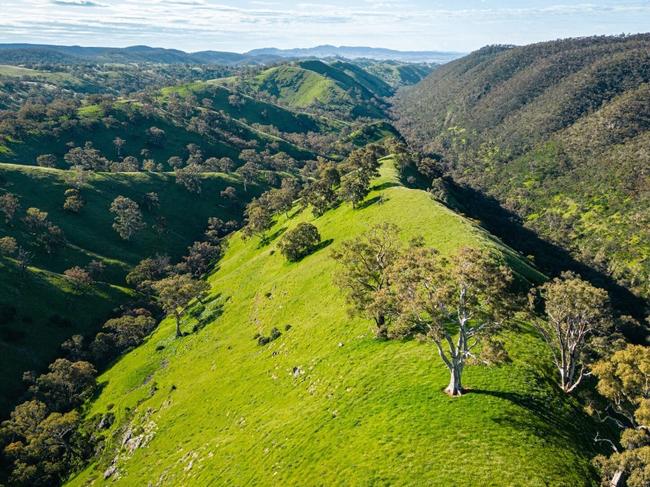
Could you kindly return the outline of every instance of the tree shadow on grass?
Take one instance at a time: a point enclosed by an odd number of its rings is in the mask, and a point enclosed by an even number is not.
[[[260,249],[268,245],[282,235],[287,229],[287,227],[282,227],[273,233],[269,235],[263,235],[260,239],[257,248]]]
[[[492,419],[497,423],[507,427],[530,432],[536,436],[563,448],[569,448],[577,454],[593,456],[600,451],[600,447],[593,441],[599,425],[576,405],[568,403],[558,396],[527,394],[511,391],[498,391],[479,389],[472,389],[467,391],[468,394],[476,394],[489,396],[508,401],[532,413],[527,415],[518,415],[505,412]]]
[[[318,244],[318,245],[314,247],[313,251],[311,252],[312,254],[326,248],[332,244],[334,240],[332,239],[327,239],[322,241]]]
[[[315,254],[321,250],[326,248],[330,246],[334,241],[333,239],[328,239],[323,241],[322,241],[312,249],[309,253],[298,259],[294,261],[291,262],[294,263],[298,263],[300,262],[311,255]]]
[[[400,184],[396,182],[392,181],[388,181],[383,183],[372,186],[370,189],[374,191],[379,191],[394,187],[400,186]]]
[[[383,203],[387,201],[387,197],[386,199],[383,195],[379,195],[372,198],[366,200],[360,204],[356,207],[357,210],[361,210],[373,205]]]

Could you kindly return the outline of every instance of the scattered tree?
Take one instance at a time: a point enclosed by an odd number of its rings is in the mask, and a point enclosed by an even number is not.
[[[341,179],[341,183],[340,192],[342,200],[347,201],[352,203],[353,208],[357,208],[360,203],[366,198],[370,191],[370,182],[362,172],[353,172],[348,174]]]
[[[63,205],[63,209],[70,212],[74,213],[78,213],[82,209],[85,204],[83,199],[80,194],[79,190],[75,188],[70,188],[65,191],[65,200]]]
[[[256,163],[252,161],[248,161],[237,169],[236,172],[242,179],[244,191],[247,191],[247,186],[255,181],[255,179],[259,173],[260,167]]]
[[[606,334],[612,328],[612,320],[606,291],[595,287],[572,273],[566,271],[560,278],[556,278],[538,288],[537,293],[531,293],[529,300],[533,308],[537,305],[536,298],[541,296],[546,319],[533,319],[534,324],[552,352],[555,365],[559,373],[559,384],[563,391],[570,393],[578,387],[586,373],[586,362],[590,352],[593,338]]]
[[[115,214],[113,228],[120,236],[123,240],[129,240],[139,231],[145,228],[145,224],[143,220],[141,211],[137,203],[129,198],[122,196],[118,196],[113,201],[110,208],[110,212]]]
[[[20,208],[19,198],[15,194],[11,193],[5,193],[0,196],[0,210],[4,215],[5,219],[5,223],[9,224],[13,219],[16,214]]]
[[[175,171],[177,184],[184,186],[189,192],[200,194],[202,189],[201,176],[201,167],[196,164],[188,164],[188,165]]]
[[[151,286],[154,282],[162,279],[168,276],[171,270],[170,258],[165,255],[156,255],[155,257],[143,259],[127,274],[126,279],[127,284],[146,294],[150,294],[152,290]]]
[[[188,254],[183,257],[183,261],[181,265],[183,272],[188,272],[195,277],[199,277],[207,273],[211,269],[221,256],[221,249],[220,247],[209,242],[204,242],[196,241],[188,249]]]
[[[271,228],[273,224],[273,214],[269,207],[261,200],[257,199],[253,199],[253,201],[247,205],[245,212],[246,223],[243,231],[244,237],[250,237],[261,233],[263,240],[265,232]]]
[[[88,271],[78,266],[75,266],[71,268],[64,271],[64,275],[69,282],[70,282],[74,289],[78,292],[83,290],[90,286],[93,282],[91,275]]]
[[[415,334],[434,343],[441,358],[450,371],[450,381],[445,391],[453,397],[463,394],[462,374],[467,362],[473,355],[473,351],[482,338],[494,333],[507,315],[509,309],[508,288],[512,281],[512,272],[487,251],[464,247],[449,263],[433,249],[417,245],[401,256],[391,268],[389,274],[392,284],[388,292],[380,293],[375,301],[377,306],[388,314],[394,314],[396,323],[395,336]]]
[[[193,279],[189,274],[183,274],[179,275],[173,275],[156,282],[153,285],[158,297],[159,302],[164,310],[175,317],[176,329],[176,337],[182,337],[181,326],[181,317],[184,310],[191,300],[198,297],[203,293],[209,290],[209,286],[207,282]]]
[[[51,168],[55,168],[57,164],[57,157],[52,154],[42,154],[44,155],[39,155],[36,160],[38,166],[43,167]]]
[[[376,326],[376,335],[380,338],[388,338],[387,315],[384,309],[377,305],[376,300],[386,292],[390,285],[388,271],[400,255],[399,230],[397,226],[389,223],[374,226],[370,231],[356,239],[343,242],[340,247],[331,254],[342,266],[342,270],[335,275],[335,283],[346,292],[352,312],[373,319]]]
[[[173,170],[177,170],[181,168],[184,164],[184,163],[181,157],[177,156],[172,156],[166,161]]]
[[[237,192],[235,188],[231,186],[229,186],[220,192],[220,196],[227,199],[232,200],[236,200],[237,198]]]
[[[15,255],[18,249],[18,245],[15,238],[8,236],[0,238],[0,255],[5,256],[11,256]]]
[[[301,222],[293,229],[286,232],[278,245],[282,253],[291,263],[299,260],[310,254],[317,247],[321,240],[317,227],[309,223]]]
[[[72,362],[66,359],[59,358],[49,365],[48,372],[37,377],[30,387],[30,391],[38,399],[47,405],[51,411],[63,412],[81,405],[91,394],[96,384],[96,371],[91,363],[83,361]]]
[[[122,149],[126,142],[125,140],[119,137],[116,137],[113,141],[113,145],[115,146],[118,159],[121,158],[121,153]]]

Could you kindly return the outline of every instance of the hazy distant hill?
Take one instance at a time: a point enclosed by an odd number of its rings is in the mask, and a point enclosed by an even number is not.
[[[53,63],[79,64],[86,63],[122,63],[145,62],[165,64],[269,64],[291,58],[324,58],[339,57],[351,59],[362,58],[380,60],[392,60],[406,62],[444,63],[460,57],[460,53],[442,52],[405,52],[379,48],[320,46],[315,48],[283,50],[272,48],[257,49],[244,54],[209,50],[192,53],[174,49],[157,48],[146,46],[132,46],[124,48],[67,46],[30,44],[0,44],[0,64],[45,63]]]
[[[247,54],[252,56],[269,55],[273,55],[288,58],[317,57],[317,58],[340,57],[351,59],[365,58],[367,59],[390,60],[409,62],[445,63],[463,56],[462,53],[455,52],[433,51],[401,51],[382,48],[377,48],[358,46],[342,46],[323,45],[311,48],[282,49],[272,48],[266,48],[249,51]]]
[[[45,45],[25,44],[0,44],[0,63],[10,64],[51,62],[72,64],[93,63],[140,63],[144,62],[164,64],[264,64],[282,60],[282,57],[265,55],[254,56],[228,52],[212,51],[205,51],[190,53],[174,49],[155,48],[147,46],[132,46],[125,48],[93,47]]]

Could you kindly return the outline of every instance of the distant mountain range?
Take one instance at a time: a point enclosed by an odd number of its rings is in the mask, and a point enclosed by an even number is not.
[[[462,57],[464,53],[437,51],[401,51],[382,48],[376,48],[360,46],[344,46],[323,45],[311,48],[282,49],[272,48],[266,48],[249,51],[246,55],[259,56],[277,56],[285,58],[300,58],[311,57],[320,58],[339,57],[351,59],[365,58],[379,60],[392,60],[406,62],[416,62],[437,63],[442,64],[453,60]]]
[[[378,60],[389,60],[414,63],[446,63],[463,55],[459,53],[430,51],[415,52],[399,51],[381,48],[334,46],[326,45],[303,49],[289,49],[285,50],[273,48],[256,49],[243,54],[230,52],[214,51],[204,51],[189,53],[175,49],[155,48],[147,46],[134,46],[123,48],[67,46],[36,44],[0,44],[0,63],[9,64],[34,63],[44,63],[49,62],[75,64],[90,63],[122,63],[145,62],[168,64],[268,64],[292,58],[330,58],[335,57],[351,59],[364,58]]]

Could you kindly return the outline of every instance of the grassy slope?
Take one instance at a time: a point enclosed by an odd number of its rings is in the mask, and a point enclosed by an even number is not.
[[[429,243],[448,254],[460,246],[480,243],[499,246],[479,228],[431,200],[427,193],[398,186],[393,168],[383,168],[382,188],[369,196],[371,202],[380,192],[387,201],[354,211],[347,204],[315,220],[306,213],[276,224],[275,233],[306,219],[315,223],[329,246],[295,264],[288,264],[276,250],[276,241],[260,249],[257,240],[243,241],[235,235],[218,271],[212,275],[213,299],[208,308],[224,304],[223,315],[195,334],[175,341],[172,321],[166,320],[146,343],[123,358],[100,378],[104,389],[89,407],[90,414],[114,411],[118,423],[132,420],[133,435],[148,434],[143,446],[132,453],[121,451],[115,484],[230,485],[593,485],[593,476],[589,466],[593,434],[580,411],[549,383],[548,360],[539,341],[526,331],[511,334],[507,345],[515,362],[498,368],[473,367],[467,370],[466,383],[474,392],[453,400],[441,392],[449,377],[431,346],[410,342],[379,342],[372,338],[369,322],[348,316],[343,296],[331,283],[335,268],[329,250],[378,222],[393,221],[404,230],[404,239],[422,232]],[[83,485],[101,476],[111,457],[72,478],[71,485]],[[263,348],[252,338],[256,332],[267,334],[276,325],[284,335]],[[536,279],[536,272],[501,246],[522,274]],[[296,377],[292,372],[296,366],[305,372]],[[187,317],[184,327],[189,330],[194,321]],[[121,442],[122,432],[114,429],[116,441]]]
[[[120,123],[107,127],[100,122],[104,114],[98,105],[89,105],[79,108],[79,117],[87,123],[74,128],[62,130],[60,134],[44,133],[30,134],[23,139],[8,141],[5,146],[0,145],[0,162],[6,162],[35,165],[37,156],[46,153],[50,153],[56,156],[61,167],[65,167],[63,157],[69,149],[67,143],[72,142],[77,146],[83,146],[88,140],[109,159],[118,159],[113,141],[118,136],[127,142],[122,150],[122,156],[132,155],[142,159],[139,152],[143,149],[149,149],[151,158],[158,163],[165,163],[170,156],[186,157],[187,153],[186,146],[191,143],[196,144],[200,147],[205,157],[229,157],[236,161],[241,148],[220,137],[206,137],[186,129],[183,123],[179,124],[158,114],[140,115],[136,118],[124,110],[130,102],[125,102],[120,106],[124,109],[114,114]],[[247,140],[257,140],[259,151],[275,142],[279,142],[279,149],[298,159],[309,159],[313,154],[288,142],[258,131],[236,119],[243,114],[233,113],[232,129],[238,132],[238,136]],[[269,113],[267,108],[266,123],[286,128],[293,122],[292,128],[297,132],[318,128],[313,121],[312,125],[287,111],[277,110]],[[153,126],[162,129],[166,132],[166,143],[162,146],[155,146],[148,143],[147,130]],[[229,113],[234,109],[225,103],[221,103],[214,108]],[[171,88],[163,93],[172,92]],[[248,110],[254,111],[256,107]]]
[[[284,64],[264,70],[256,76],[246,80],[249,89],[275,97],[279,103],[292,109],[308,109],[314,106],[326,107],[349,113],[353,117],[365,116],[376,118],[384,118],[380,109],[368,102],[375,95],[384,96],[388,87],[383,81],[355,66],[348,65],[334,66],[320,61],[310,60],[291,64]],[[226,78],[219,81],[227,85],[235,82],[237,78]],[[347,66],[347,70],[339,69]],[[350,71],[352,77],[346,70]]]
[[[0,77],[6,76],[10,78],[25,77],[39,78],[54,83],[61,83],[66,86],[76,85],[80,86],[84,85],[82,81],[67,73],[60,73],[38,70],[16,66],[0,64]]]
[[[188,192],[174,182],[174,175],[143,173],[94,174],[81,192],[87,204],[78,215],[67,213],[62,208],[66,184],[64,171],[14,165],[0,164],[1,188],[20,196],[23,210],[33,206],[49,213],[49,219],[62,228],[69,244],[50,256],[34,245],[21,221],[10,227],[0,220],[0,236],[11,235],[34,254],[31,271],[26,278],[19,277],[15,262],[0,258],[0,304],[9,304],[18,307],[18,314],[12,322],[0,326],[0,367],[3,379],[0,386],[0,411],[4,411],[16,394],[8,392],[19,390],[21,373],[27,369],[43,367],[54,358],[62,341],[75,333],[92,334],[114,307],[130,297],[129,291],[114,286],[123,286],[126,271],[141,259],[159,253],[166,253],[177,259],[194,240],[202,237],[209,216],[218,216],[225,220],[240,217],[241,207],[220,199],[219,192],[230,184],[243,193],[238,181],[225,175],[213,174],[204,176],[204,189],[200,196]],[[159,194],[161,204],[159,210],[144,215],[149,226],[161,215],[167,220],[168,231],[159,236],[150,227],[128,242],[122,240],[112,228],[112,215],[108,210],[113,199],[121,194],[140,202],[144,193],[153,191]],[[74,265],[85,266],[93,259],[102,260],[107,270],[101,278],[104,283],[82,298],[73,295],[60,274]],[[69,326],[54,325],[49,319],[54,313],[73,321]],[[250,189],[252,195],[257,193],[257,189]]]

